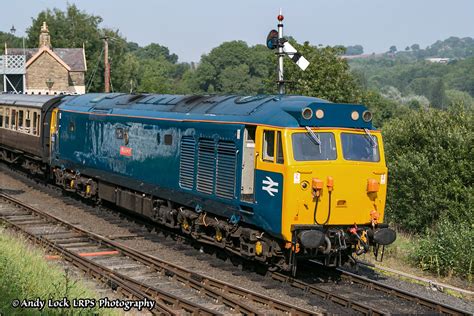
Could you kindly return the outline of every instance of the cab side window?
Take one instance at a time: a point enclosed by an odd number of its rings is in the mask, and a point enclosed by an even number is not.
[[[279,130],[277,133],[277,146],[276,155],[277,157],[276,162],[280,164],[283,164],[284,162],[283,149],[282,142],[282,138],[281,133]]]
[[[274,132],[276,131],[265,130],[263,134],[263,146],[262,150],[263,154],[262,159],[268,162],[275,162],[279,164],[284,164],[284,159],[282,141],[282,135],[280,131]]]
[[[263,142],[263,147],[262,151],[263,153],[263,157],[262,157],[264,161],[273,162],[275,161],[275,155],[274,157],[275,147],[275,132],[273,131],[266,130],[264,131]]]

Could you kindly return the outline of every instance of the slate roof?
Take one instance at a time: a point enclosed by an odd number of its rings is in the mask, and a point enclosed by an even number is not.
[[[84,52],[82,48],[53,48],[52,51],[68,65],[71,69],[71,71],[86,71],[85,59]],[[27,49],[19,48],[8,48],[8,55],[21,55],[26,54],[26,62],[34,55],[38,52],[39,48],[25,48]]]

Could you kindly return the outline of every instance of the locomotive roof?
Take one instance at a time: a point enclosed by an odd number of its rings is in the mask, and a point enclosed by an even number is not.
[[[58,96],[55,95],[37,95],[15,94],[0,94],[0,105],[7,105],[18,106],[31,107],[42,108],[42,106],[50,100]]]
[[[325,127],[372,128],[371,122],[364,122],[361,115],[366,109],[364,105],[350,104],[336,104],[322,99],[311,97],[288,95],[267,95],[245,96],[229,95],[225,96],[209,95],[179,95],[147,94],[137,95],[118,93],[94,93],[76,96],[66,96],[61,103],[60,108],[67,111],[93,113],[97,115],[114,115],[185,121],[208,121],[226,123],[253,124],[289,127],[314,126]],[[313,115],[307,119],[302,118],[302,110],[310,107]],[[354,121],[350,116],[353,111],[358,112],[360,119]],[[316,118],[315,113],[319,110],[323,110],[323,118]]]

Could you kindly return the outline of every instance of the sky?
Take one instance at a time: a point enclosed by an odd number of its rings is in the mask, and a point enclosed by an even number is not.
[[[363,45],[365,53],[386,52],[392,44],[400,50],[415,43],[424,48],[438,40],[446,39],[450,36],[465,37],[474,37],[474,0],[453,0],[449,1],[433,0],[254,0],[165,0],[71,0],[67,1],[53,0],[28,0],[14,1],[0,0],[0,6],[3,10],[8,6],[8,13],[1,9],[0,31],[9,31],[14,24],[17,36],[23,36],[33,17],[46,8],[58,8],[64,10],[68,3],[75,4],[80,9],[103,18],[101,26],[118,29],[124,37],[143,46],[153,42],[166,46],[179,56],[181,62],[199,61],[200,57],[223,42],[234,40],[244,40],[250,45],[265,44],[265,39],[269,31],[277,26],[276,17],[281,7],[284,16],[285,34],[293,36],[299,42],[308,41],[313,44],[334,45]]]

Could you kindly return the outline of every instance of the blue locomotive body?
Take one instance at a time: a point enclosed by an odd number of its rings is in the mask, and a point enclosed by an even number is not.
[[[190,235],[202,242],[217,246],[239,255],[271,264],[287,270],[296,268],[296,258],[317,258],[329,265],[340,265],[354,253],[365,253],[369,247],[390,244],[396,236],[383,222],[387,175],[381,134],[371,124],[372,114],[362,105],[332,103],[316,98],[284,95],[232,96],[133,95],[113,93],[55,97],[45,101],[40,132],[33,133],[27,128],[29,112],[38,110],[24,107],[25,97],[10,97],[0,105],[0,113],[6,113],[1,130],[0,156],[46,176],[64,189],[97,201],[107,201]],[[40,138],[41,146],[37,151],[41,156],[30,159],[19,150],[13,137],[2,134],[5,130]]]

